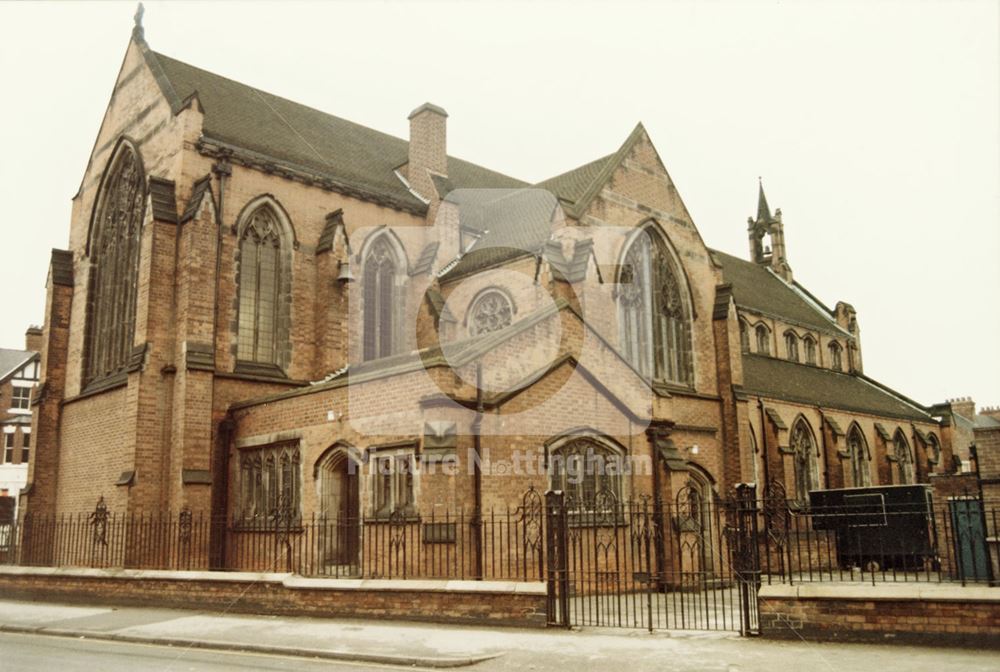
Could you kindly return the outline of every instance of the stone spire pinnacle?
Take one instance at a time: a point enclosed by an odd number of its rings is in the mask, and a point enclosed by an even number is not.
[[[759,190],[757,216],[757,222],[769,222],[772,218],[771,214],[762,185],[762,178],[759,176]]]

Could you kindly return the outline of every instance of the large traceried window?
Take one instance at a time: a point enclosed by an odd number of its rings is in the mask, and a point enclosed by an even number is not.
[[[624,459],[620,452],[592,438],[581,437],[572,440],[553,450],[548,457],[551,489],[564,491],[567,505],[571,511],[605,511],[622,500],[622,481],[625,468]]]
[[[274,211],[269,205],[261,205],[249,216],[241,231],[240,246],[239,307],[237,355],[241,361],[265,364],[278,364],[279,328],[279,293],[281,289],[282,257],[282,241],[280,224]]]
[[[859,427],[855,424],[851,428],[848,434],[847,445],[851,466],[852,482],[853,487],[865,487],[871,485],[871,476],[867,454],[867,443]]]
[[[641,373],[655,380],[688,383],[692,381],[691,343],[690,326],[682,296],[682,288],[678,278],[679,269],[675,269],[665,243],[653,229],[648,227],[639,232],[627,250],[620,278],[618,302],[624,356]]]
[[[503,292],[494,289],[483,292],[476,298],[469,311],[468,326],[470,335],[474,336],[499,330],[511,324],[513,316],[513,308],[511,302]]]
[[[263,525],[276,525],[299,521],[301,516],[300,507],[300,450],[298,441],[290,441],[259,448],[243,450],[240,455],[240,472],[239,501],[237,507],[240,522],[244,524]]]
[[[145,177],[140,157],[134,147],[127,142],[121,142],[118,147],[105,173],[95,207],[88,245],[90,267],[84,381],[88,383],[123,371],[127,365],[133,345],[138,277],[139,252],[145,205]]]
[[[817,450],[812,431],[804,418],[799,418],[793,427],[790,440],[790,447],[793,452],[796,500],[802,506],[809,504],[809,491],[819,488],[819,476],[816,455]]]
[[[370,360],[388,356],[398,351],[399,345],[398,327],[399,295],[398,286],[401,262],[389,240],[388,235],[381,235],[371,244],[364,258],[363,283],[363,359]]]
[[[893,456],[896,468],[896,484],[911,484],[915,482],[912,456],[909,445],[902,430],[897,430],[893,439]]]

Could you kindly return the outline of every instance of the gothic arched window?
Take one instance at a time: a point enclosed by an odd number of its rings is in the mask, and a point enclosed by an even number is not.
[[[896,464],[896,475],[897,479],[896,484],[912,484],[914,480],[912,454],[911,456],[909,445],[902,431],[897,429],[893,439],[893,457]]]
[[[618,303],[624,356],[641,373],[655,380],[689,383],[692,378],[690,328],[677,275],[665,244],[658,234],[646,228],[637,235],[626,252],[620,279]]]
[[[499,330],[511,324],[513,315],[513,307],[510,300],[503,292],[494,289],[485,291],[476,298],[469,311],[467,321],[470,335],[474,336]]]
[[[847,446],[851,464],[852,483],[853,487],[863,487],[871,485],[871,478],[867,455],[867,444],[859,426],[853,425],[849,432],[847,440]]]
[[[803,343],[805,354],[805,362],[814,366],[817,362],[816,340],[811,336],[808,335],[803,338]]]
[[[831,341],[828,347],[831,361],[831,368],[836,371],[841,371],[843,367],[842,360],[842,346],[836,341]]]
[[[553,450],[548,457],[551,490],[562,490],[566,495],[568,508],[577,511],[606,511],[622,499],[623,456],[616,450],[594,439],[581,437],[572,440]]]
[[[763,355],[770,355],[770,331],[764,324],[759,324],[755,330],[757,353]]]
[[[788,331],[784,334],[787,358],[789,361],[798,362],[799,360],[798,343],[798,337],[793,331]]]
[[[793,452],[796,499],[801,506],[809,503],[809,491],[817,489],[819,485],[818,466],[816,460],[816,446],[811,429],[804,418],[799,418],[793,427],[791,435],[790,446]]]
[[[371,244],[364,258],[363,283],[363,310],[364,346],[363,357],[365,361],[388,356],[397,352],[399,338],[397,334],[399,324],[397,299],[399,294],[397,286],[399,275],[400,261],[387,235],[381,235]]]
[[[744,353],[750,353],[750,341],[748,328],[746,322],[740,319],[739,326],[739,331],[741,351]]]
[[[239,306],[237,356],[241,361],[278,365],[279,335],[279,297],[282,269],[282,243],[281,228],[277,215],[269,205],[262,205],[251,213],[241,230],[239,248]]]
[[[134,337],[140,242],[145,207],[145,177],[140,156],[131,144],[122,141],[109,163],[95,207],[88,247],[90,266],[84,381],[89,382],[123,371],[131,353]]]

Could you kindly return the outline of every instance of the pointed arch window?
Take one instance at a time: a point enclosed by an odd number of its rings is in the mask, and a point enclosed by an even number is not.
[[[665,243],[659,235],[646,228],[638,233],[626,252],[620,279],[618,302],[619,306],[622,348],[625,357],[640,373],[655,380],[688,383],[692,380],[690,324],[682,297],[680,282]]]
[[[759,324],[755,330],[757,353],[763,355],[770,355],[770,331],[764,324]]]
[[[895,472],[896,480],[896,484],[910,484],[914,483],[914,476],[912,455],[910,451],[909,445],[902,431],[898,429],[893,438],[893,458],[896,468]]]
[[[511,324],[513,315],[513,307],[510,300],[502,291],[493,289],[483,292],[475,301],[470,309],[468,321],[470,335],[474,336],[499,330]]]
[[[786,350],[786,356],[789,361],[795,362],[799,361],[798,337],[793,331],[788,331],[784,334]]]
[[[281,228],[276,213],[269,205],[262,205],[252,212],[242,230],[240,240],[239,306],[237,356],[242,361],[266,364],[278,364],[279,344],[279,295],[283,270]]]
[[[796,499],[801,506],[806,506],[809,502],[809,491],[819,488],[819,477],[816,456],[816,444],[811,430],[804,418],[800,418],[793,427],[790,442],[790,447],[793,453]]]
[[[365,256],[363,276],[363,356],[366,361],[388,356],[398,351],[398,328],[399,324],[398,309],[400,261],[387,236],[381,234],[370,246]]]
[[[121,142],[105,173],[95,207],[88,249],[90,267],[84,380],[88,382],[122,372],[127,365],[134,339],[140,241],[144,216],[145,196],[145,177],[140,156],[131,143]]]
[[[855,424],[849,432],[847,442],[849,457],[851,463],[852,485],[855,487],[865,487],[871,485],[871,476],[867,454],[867,444],[863,435],[859,427]]]
[[[739,326],[739,331],[741,351],[744,353],[750,353],[750,340],[748,328],[746,322],[740,319]]]
[[[830,355],[831,368],[836,371],[843,371],[843,366],[842,357],[843,349],[841,345],[836,341],[831,341],[828,347]]]
[[[803,345],[806,363],[812,365],[816,365],[817,361],[817,352],[815,339],[811,336],[808,335],[803,338]]]

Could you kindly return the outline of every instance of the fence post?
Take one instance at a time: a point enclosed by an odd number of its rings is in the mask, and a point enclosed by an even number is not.
[[[548,491],[545,496],[546,506],[547,608],[547,625],[570,628],[569,607],[569,586],[567,550],[568,524],[565,506],[565,494],[561,491]]]
[[[740,590],[741,635],[759,634],[760,628],[758,613],[758,593],[760,582],[760,568],[756,488],[754,484],[738,484],[736,488],[736,500],[734,504],[736,511],[737,531],[734,558],[734,565]]]

